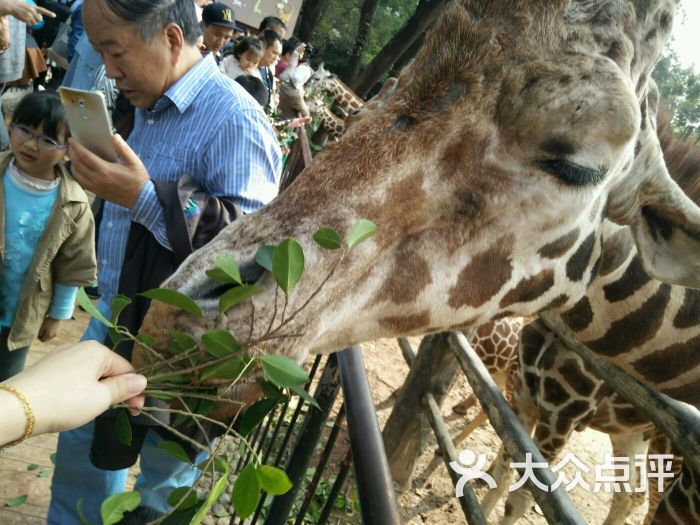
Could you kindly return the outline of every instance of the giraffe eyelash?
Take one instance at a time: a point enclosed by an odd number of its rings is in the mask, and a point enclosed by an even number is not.
[[[558,178],[568,185],[577,186],[581,186],[601,183],[607,170],[604,168],[596,169],[583,166],[561,159],[546,159],[536,161],[536,165],[542,170]]]

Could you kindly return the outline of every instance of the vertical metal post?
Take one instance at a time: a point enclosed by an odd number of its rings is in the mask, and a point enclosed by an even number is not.
[[[364,523],[380,525],[385,524],[399,525],[401,522],[387,458],[368,383],[361,351],[358,345],[337,354],[347,415],[348,429],[351,445],[359,498]]]

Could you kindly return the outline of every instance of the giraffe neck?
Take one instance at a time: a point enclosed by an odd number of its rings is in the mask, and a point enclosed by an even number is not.
[[[336,99],[339,105],[349,114],[360,109],[364,104],[363,100],[352,92],[353,91],[339,79],[334,76],[330,85],[330,90]]]
[[[676,398],[700,406],[700,354],[694,350],[700,345],[700,291],[675,285],[668,285],[646,275],[638,256],[629,229],[605,222],[603,254],[598,272],[586,296],[572,308],[562,314],[564,320],[582,341],[598,354],[620,366],[640,380]]]

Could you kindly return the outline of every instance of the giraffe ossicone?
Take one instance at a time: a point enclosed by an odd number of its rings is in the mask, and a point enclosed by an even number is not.
[[[415,60],[401,74],[393,92],[328,148],[274,202],[225,228],[211,243],[188,258],[164,286],[179,290],[197,301],[205,315],[205,322],[160,304],[152,305],[142,329],[165,343],[173,330],[200,335],[218,314],[217,284],[204,274],[221,254],[232,254],[245,269],[254,265],[255,252],[264,244],[275,244],[292,235],[304,246],[306,274],[290,297],[286,312],[294,312],[317,290],[337,261],[337,253],[319,248],[310,238],[318,228],[329,226],[344,234],[361,217],[378,224],[378,233],[349,254],[308,305],[285,326],[292,337],[265,340],[256,351],[283,354],[302,361],[309,352],[331,352],[361,341],[444,330],[482,323],[502,315],[530,316],[547,309],[572,307],[584,294],[601,254],[600,227],[605,216],[632,227],[647,273],[689,286],[700,286],[700,212],[667,175],[653,125],[654,89],[649,76],[670,33],[676,1],[466,0],[452,3],[438,19]],[[262,336],[275,314],[276,286],[268,273],[257,282],[264,292],[230,310],[223,324],[241,339]],[[245,397],[245,384],[224,395]]]

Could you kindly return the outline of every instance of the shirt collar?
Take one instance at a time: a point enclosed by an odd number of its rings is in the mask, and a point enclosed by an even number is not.
[[[176,106],[180,113],[184,113],[210,78],[219,73],[213,56],[210,52],[200,60],[188,71],[170,87],[154,106],[153,113],[164,109],[170,103]]]

